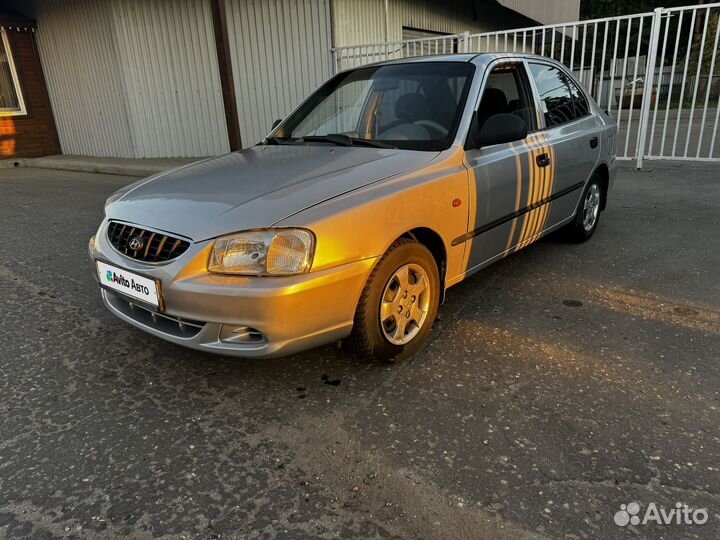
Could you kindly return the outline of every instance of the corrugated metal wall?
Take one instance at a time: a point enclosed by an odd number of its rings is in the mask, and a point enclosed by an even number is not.
[[[389,41],[398,41],[402,39],[402,26],[429,31],[453,34],[465,31],[482,32],[493,30],[478,14],[477,1],[469,0],[388,0]],[[385,0],[333,0],[333,14],[336,47],[368,43],[377,43],[385,41]]]
[[[332,60],[331,53],[330,0],[226,0],[227,17],[233,73],[242,138],[245,147],[255,144],[266,135],[275,119],[282,118],[331,75]]]
[[[208,0],[111,0],[115,25],[119,59],[128,102],[128,111],[137,157],[170,156],[204,156],[227,152],[229,148],[210,6]]]
[[[366,43],[377,43],[386,41],[385,13],[384,0],[332,0],[335,46],[338,47]],[[393,42],[402,38],[391,31],[388,39]]]
[[[545,0],[541,1],[533,0],[498,0],[499,3],[545,25],[579,20],[580,0]]]
[[[464,31],[477,32],[487,31],[493,29],[482,19],[482,8],[477,6],[478,2],[471,0],[390,0],[390,6],[397,6],[394,11],[396,19],[395,25],[427,30],[451,34],[459,33]]]
[[[118,54],[116,49],[114,24],[109,14],[109,6],[95,1],[37,1],[34,6],[38,28],[36,34],[38,46],[63,153],[103,156],[135,157],[127,112],[124,85],[118,67]]]
[[[64,153],[102,156],[133,157],[192,157],[223,153],[229,149],[209,5],[207,0],[35,0],[34,6],[38,24],[37,38],[62,148]]]
[[[402,26],[423,30],[451,34],[467,31],[472,33],[487,32],[500,29],[495,25],[502,21],[502,28],[513,27],[511,19],[491,22],[486,18],[488,0],[388,0],[389,41],[398,41],[402,39]],[[386,38],[385,17],[385,0],[333,0],[333,17],[335,25],[335,47],[383,42]],[[506,7],[544,24],[578,20],[580,0],[497,0],[500,4]],[[494,20],[499,16],[494,8]]]
[[[38,26],[37,37],[63,152],[76,154],[128,157],[188,157],[219,154],[229,150],[209,0],[33,0]],[[479,0],[389,0],[389,33],[386,29],[384,0],[225,0],[231,58],[242,139],[246,148],[264,137],[274,119],[283,117],[332,74],[332,19],[336,46],[402,39],[402,26],[447,33],[492,31],[478,10]],[[553,4],[579,0],[548,0]],[[506,4],[517,0],[502,0]]]

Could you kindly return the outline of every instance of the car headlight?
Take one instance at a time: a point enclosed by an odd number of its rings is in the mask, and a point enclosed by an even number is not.
[[[208,266],[208,271],[216,273],[246,275],[289,275],[309,272],[314,254],[314,237],[311,232],[303,229],[267,229],[239,233],[219,238],[215,242]]]

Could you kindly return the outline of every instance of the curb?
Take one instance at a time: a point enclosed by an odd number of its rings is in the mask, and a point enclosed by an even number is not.
[[[167,163],[162,164],[132,163],[119,164],[115,163],[102,163],[102,160],[93,161],[89,160],[57,159],[50,157],[41,157],[39,158],[25,158],[0,160],[0,169],[17,168],[25,167],[101,174],[146,177],[177,167],[185,165],[197,160],[184,159],[180,160],[171,160]]]

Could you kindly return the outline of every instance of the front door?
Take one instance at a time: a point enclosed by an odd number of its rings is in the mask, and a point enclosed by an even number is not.
[[[470,130],[466,147],[466,160],[469,167],[471,199],[475,205],[470,210],[466,255],[466,272],[472,272],[537,238],[546,226],[548,218],[546,201],[551,197],[555,177],[553,149],[547,143],[545,135],[538,130],[540,120],[536,112],[533,95],[524,62],[504,61],[493,67],[487,78]],[[490,116],[503,113],[519,115],[528,124],[528,136],[522,141],[479,148],[473,141],[473,136]]]

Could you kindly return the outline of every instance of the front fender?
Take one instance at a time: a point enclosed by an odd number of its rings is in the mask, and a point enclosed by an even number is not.
[[[447,278],[461,274],[465,245],[451,246],[452,239],[465,234],[468,226],[468,185],[467,170],[462,162],[462,149],[450,148],[426,166],[331,199],[279,222],[276,226],[309,228],[316,234],[317,243],[312,272],[360,260],[382,256],[397,238],[415,228],[424,227],[436,232],[443,241],[447,255]]]

